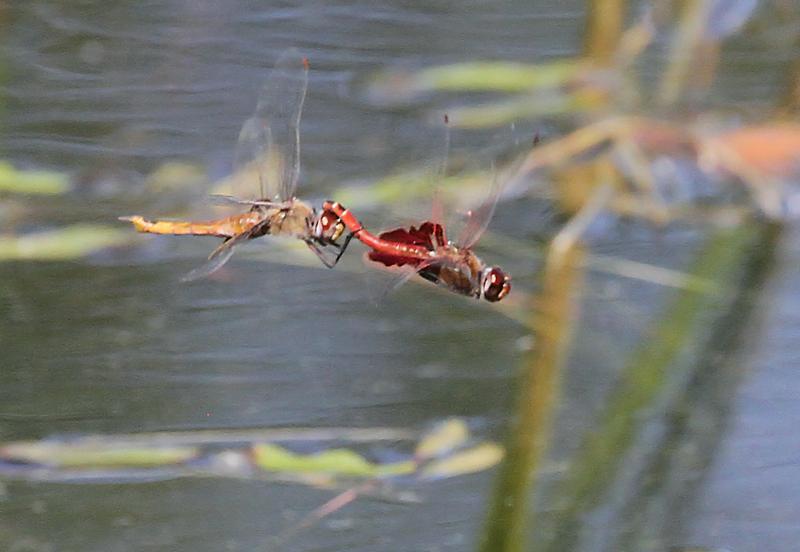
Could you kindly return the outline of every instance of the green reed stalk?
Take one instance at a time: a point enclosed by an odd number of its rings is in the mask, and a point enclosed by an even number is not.
[[[583,57],[603,65],[611,64],[616,53],[623,29],[627,4],[627,0],[593,0],[588,3],[588,9],[586,25]]]
[[[730,281],[732,275],[741,274],[742,267],[750,265],[767,250],[774,250],[777,234],[772,226],[753,232],[753,225],[719,231],[710,238],[700,251],[690,272],[695,278],[716,279],[722,287],[715,293],[706,293],[690,289],[681,290],[650,333],[652,338],[635,351],[621,374],[619,383],[609,399],[596,428],[588,432],[577,455],[564,479],[556,501],[550,505],[556,528],[548,532],[546,541],[538,543],[537,550],[559,551],[575,549],[581,530],[583,516],[599,504],[602,497],[614,482],[627,452],[634,442],[643,421],[642,412],[654,403],[676,375],[674,369],[679,356],[694,345],[702,331],[698,324],[702,314],[714,307],[731,308],[730,294],[743,292],[741,288],[746,278]]]
[[[515,415],[506,444],[506,460],[501,466],[480,548],[483,552],[513,552],[525,550],[525,542],[529,532],[528,515],[528,499],[537,467],[548,444],[550,421],[559,391],[560,374],[574,319],[573,299],[580,286],[583,274],[584,250],[575,244],[560,253],[550,256],[544,269],[541,291],[534,299],[532,321],[536,343],[526,360],[521,375]]]

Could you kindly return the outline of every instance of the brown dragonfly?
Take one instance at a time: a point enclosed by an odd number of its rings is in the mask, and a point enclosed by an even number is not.
[[[300,171],[300,148],[299,123],[308,85],[308,60],[293,49],[289,49],[280,56],[260,94],[254,115],[245,122],[240,132],[235,154],[235,170],[243,174],[254,173],[258,175],[261,199],[249,200],[226,196],[215,196],[227,202],[251,206],[247,212],[209,221],[184,221],[150,220],[137,216],[120,217],[120,220],[130,221],[138,232],[175,235],[203,235],[223,238],[224,242],[212,252],[207,262],[184,276],[183,281],[190,281],[207,276],[219,269],[228,261],[237,247],[253,239],[266,235],[292,237],[302,239],[327,267],[332,268],[344,252],[352,236],[348,235],[342,244],[338,242],[345,229],[343,222],[332,212],[325,210],[319,211],[309,204],[295,197]]]

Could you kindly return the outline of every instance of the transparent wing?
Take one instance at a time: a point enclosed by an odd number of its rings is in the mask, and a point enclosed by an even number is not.
[[[300,148],[299,125],[308,83],[308,61],[295,49],[289,49],[280,56],[261,90],[254,115],[246,121],[241,129],[236,149],[235,164],[237,172],[253,172],[252,177],[260,183],[260,199],[284,201],[293,198],[298,181],[300,168],[299,152]]]
[[[364,263],[374,268],[389,278],[381,278],[380,281],[372,285],[370,291],[370,297],[373,303],[379,304],[419,273],[420,270],[433,266],[433,262],[427,262],[416,266],[406,265],[399,267],[386,267],[381,264],[369,259],[365,252],[363,259]]]
[[[432,195],[430,221],[442,228],[443,233],[442,235],[446,242],[446,235],[444,234],[445,222],[445,210],[442,195],[442,190],[439,183],[434,182]],[[433,177],[440,182],[447,176],[450,148],[450,136],[449,117],[446,113],[443,117],[444,144],[442,154],[442,160]]]
[[[233,204],[237,205],[260,206],[271,208],[281,208],[284,204],[281,202],[277,202],[265,200],[253,200],[241,199],[237,197],[225,194],[212,194],[208,197],[212,203],[222,205],[229,205]]]
[[[434,190],[431,202],[431,210],[430,221],[438,225],[443,226],[445,222],[444,219],[444,215],[445,211],[442,198],[442,193],[440,187],[435,187]]]
[[[247,242],[252,234],[252,230],[242,233],[224,242],[211,253],[206,263],[194,269],[180,279],[183,282],[188,282],[203,278],[208,276],[220,269],[231,257],[237,247]]]
[[[493,165],[492,172],[492,180],[489,192],[482,204],[476,208],[467,212],[466,217],[466,222],[456,242],[457,246],[463,248],[471,248],[480,238],[488,226],[493,216],[498,201],[502,191],[497,174],[496,170]]]

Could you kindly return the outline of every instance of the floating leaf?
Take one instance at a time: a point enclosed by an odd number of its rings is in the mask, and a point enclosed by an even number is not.
[[[486,470],[498,464],[504,458],[504,449],[498,444],[491,442],[485,442],[438,460],[432,461],[422,469],[420,475],[420,479],[433,479],[454,477]]]
[[[0,448],[0,458],[11,461],[41,464],[63,468],[90,468],[155,467],[180,463],[190,460],[197,455],[198,449],[191,447],[117,447],[100,444],[85,443],[75,444],[53,441],[42,441],[38,442],[23,442],[11,443]]]
[[[464,420],[457,418],[452,418],[438,424],[420,440],[415,450],[415,457],[419,460],[424,460],[437,457],[447,453],[464,444],[469,438],[469,430]]]
[[[21,236],[0,236],[0,261],[19,260],[74,260],[109,247],[123,245],[131,241],[131,234],[125,230],[98,225],[78,224],[63,228],[39,232]]]
[[[6,192],[22,194],[49,195],[60,195],[69,191],[70,185],[68,176],[59,172],[39,170],[23,170],[17,169],[7,161],[0,161],[0,192]]]

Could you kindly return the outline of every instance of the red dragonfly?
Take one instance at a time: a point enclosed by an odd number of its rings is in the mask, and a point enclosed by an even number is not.
[[[212,252],[206,264],[190,272],[182,280],[187,281],[207,276],[222,267],[230,258],[236,248],[247,241],[266,235],[294,237],[303,240],[328,268],[333,267],[344,252],[352,236],[348,235],[343,244],[337,243],[345,228],[342,222],[330,211],[318,211],[309,204],[295,197],[300,168],[300,152],[299,123],[308,85],[308,61],[295,50],[290,48],[279,58],[260,94],[255,113],[242,127],[237,144],[235,162],[237,171],[255,172],[258,176],[261,188],[260,200],[245,200],[227,196],[217,196],[229,202],[251,206],[248,212],[210,221],[184,221],[148,220],[140,216],[119,217],[123,220],[130,221],[138,232],[177,235],[208,235],[224,238],[224,242]]]
[[[334,213],[346,226],[350,233],[371,249],[367,255],[370,260],[388,267],[411,267],[406,277],[416,274],[438,285],[460,294],[492,302],[501,301],[511,290],[511,277],[498,267],[486,265],[471,249],[486,229],[494,211],[499,194],[495,189],[487,200],[476,211],[470,211],[465,227],[455,242],[448,241],[444,226],[439,222],[441,210],[436,200],[432,220],[422,222],[419,227],[399,228],[383,232],[376,236],[367,230],[351,212],[336,202],[329,201],[323,202],[323,209]]]

